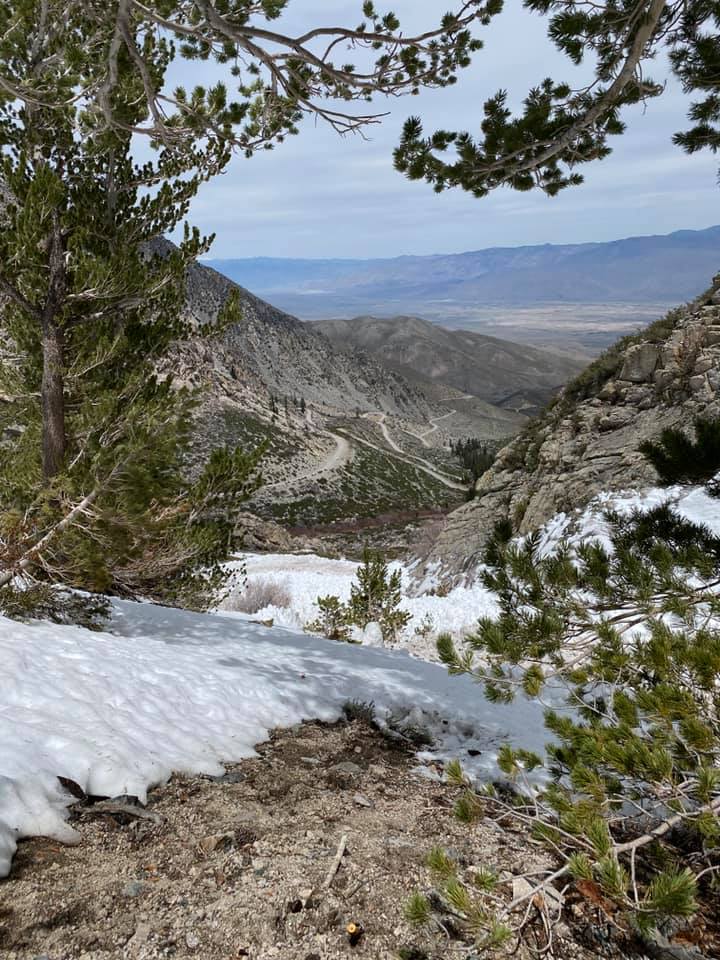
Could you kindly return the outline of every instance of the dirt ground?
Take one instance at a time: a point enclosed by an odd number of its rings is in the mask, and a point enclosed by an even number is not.
[[[150,794],[145,819],[122,812],[122,805],[78,803],[71,816],[83,839],[78,847],[65,847],[43,838],[21,842],[9,880],[0,881],[0,955],[6,960],[146,960],[153,958],[328,960],[351,957],[360,960],[480,960],[469,938],[453,920],[418,931],[404,920],[403,905],[413,890],[433,890],[423,859],[434,845],[448,846],[467,874],[482,863],[500,866],[510,875],[549,865],[546,853],[525,836],[483,819],[470,828],[453,818],[454,790],[419,773],[413,754],[366,723],[355,721],[329,725],[310,723],[275,733],[254,758],[229,767],[222,779],[177,776]],[[588,922],[581,938],[565,924],[560,925],[552,956],[579,960],[619,954],[606,944],[602,926]],[[363,932],[356,940],[347,934],[352,922]],[[528,958],[530,951],[523,945],[515,956]],[[509,898],[512,883],[499,887]]]

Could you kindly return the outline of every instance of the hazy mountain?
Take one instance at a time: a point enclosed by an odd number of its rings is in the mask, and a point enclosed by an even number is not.
[[[371,313],[417,313],[436,317],[463,305],[521,305],[556,303],[596,304],[601,303],[678,303],[696,296],[720,266],[720,225],[699,231],[682,230],[663,236],[634,237],[610,242],[483,249],[460,254],[368,260],[312,260],[263,258],[211,261],[223,273],[304,318],[324,318]]]
[[[427,380],[452,386],[494,404],[525,412],[533,411],[544,405],[557,390],[585,365],[574,358],[463,330],[448,330],[417,317],[399,316],[391,318],[359,317],[349,320],[328,320],[315,322],[311,325],[339,344],[370,353],[385,365],[410,377],[418,375]]]

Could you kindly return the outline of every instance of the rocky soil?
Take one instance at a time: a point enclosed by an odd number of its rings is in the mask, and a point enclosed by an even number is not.
[[[151,794],[146,810],[123,803],[77,803],[71,816],[83,839],[78,847],[64,847],[43,838],[21,842],[10,879],[0,883],[0,953],[5,960],[150,960],[169,957],[209,960],[331,960],[355,957],[370,960],[465,960],[476,956],[469,939],[453,916],[423,933],[403,919],[403,903],[413,890],[433,890],[423,859],[434,844],[451,848],[467,877],[478,864],[493,864],[502,870],[501,898],[511,898],[513,875],[551,865],[546,852],[526,835],[484,818],[471,827],[459,823],[451,813],[456,791],[417,772],[417,759],[396,741],[360,720],[328,726],[315,722],[275,733],[254,758],[232,767],[219,779],[177,776]],[[608,925],[591,903],[580,902],[557,929],[554,955],[569,960],[621,955],[608,937]],[[516,955],[529,960],[535,931],[541,940],[540,923]],[[349,923],[363,931],[356,941],[348,935]]]
[[[691,429],[695,416],[720,416],[720,274],[709,292],[686,308],[677,311],[609,351],[565,389],[559,400],[502,450],[493,466],[478,482],[475,499],[450,514],[440,534],[429,550],[416,550],[424,562],[418,568],[419,576],[441,563],[450,576],[456,579],[476,570],[483,547],[497,520],[509,517],[518,533],[530,532],[557,513],[583,506],[597,493],[657,483],[657,474],[637,449],[643,441],[656,438],[667,427]]]

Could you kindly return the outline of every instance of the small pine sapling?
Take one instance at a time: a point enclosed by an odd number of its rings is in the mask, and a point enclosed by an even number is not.
[[[348,606],[350,622],[364,629],[370,623],[379,623],[384,642],[393,641],[410,620],[412,614],[401,610],[402,588],[400,571],[389,572],[388,564],[379,553],[365,549],[363,556],[363,562],[358,570],[356,583],[352,585]]]
[[[348,609],[337,596],[329,595],[322,597],[318,597],[316,601],[320,615],[313,621],[306,624],[305,629],[309,632],[318,633],[332,640],[350,642],[350,623],[348,619]]]

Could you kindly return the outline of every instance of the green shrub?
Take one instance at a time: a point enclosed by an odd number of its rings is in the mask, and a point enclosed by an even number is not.
[[[447,635],[437,643],[441,659],[455,673],[468,673],[481,682],[487,699],[508,703],[520,692],[537,699],[552,687],[555,707],[546,709],[545,721],[552,738],[544,759],[509,745],[500,750],[499,766],[521,790],[507,797],[476,793],[467,781],[456,813],[468,823],[493,811],[532,826],[534,835],[561,857],[561,866],[544,878],[548,883],[561,877],[591,880],[616,907],[617,915],[641,932],[662,922],[689,917],[720,871],[720,669],[720,539],[707,528],[683,520],[667,504],[643,514],[608,516],[611,547],[592,541],[572,547],[562,543],[552,554],[540,553],[538,537],[508,543],[500,531],[491,550],[494,566],[485,573],[485,584],[497,594],[501,612],[497,619],[483,618],[461,654]],[[532,770],[545,766],[547,785],[538,788]]]
[[[348,610],[346,605],[342,604],[338,597],[333,595],[328,595],[323,597],[318,597],[316,602],[319,610],[319,617],[306,625],[305,629],[312,632],[321,634],[329,639],[350,642],[350,622],[348,618]]]
[[[109,616],[110,608],[109,601],[104,597],[70,592],[45,583],[40,583],[22,587],[10,585],[0,588],[0,614],[17,621],[46,620],[59,624],[72,624],[82,626],[92,630],[100,630]]]
[[[647,441],[640,446],[640,451],[651,463],[659,475],[662,483],[668,485],[679,483],[703,483],[713,479],[720,469],[720,417],[715,419],[699,417],[694,420],[695,436],[694,440],[681,430],[669,428],[662,432],[658,441]]]

